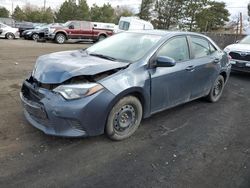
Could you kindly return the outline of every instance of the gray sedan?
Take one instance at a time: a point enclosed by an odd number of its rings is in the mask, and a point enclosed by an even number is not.
[[[132,135],[138,128],[142,119],[156,113],[201,97],[205,97],[212,102],[218,101],[229,76],[231,67],[227,54],[220,49],[212,40],[205,36],[195,33],[181,32],[153,31],[132,31],[115,35],[86,49],[53,53],[39,57],[30,77],[24,81],[20,95],[24,108],[24,113],[27,120],[34,126],[47,134],[68,137],[80,137],[100,135],[105,132],[112,140],[122,140]]]

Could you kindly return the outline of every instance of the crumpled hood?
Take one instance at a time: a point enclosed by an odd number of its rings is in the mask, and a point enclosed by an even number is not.
[[[31,75],[38,81],[42,83],[49,84],[56,84],[61,83],[73,77],[85,75],[94,75],[114,69],[121,68],[125,67],[129,65],[129,63],[120,62],[107,60],[92,56],[87,55],[83,50],[78,50],[74,51],[68,51],[52,53],[47,55],[40,56],[37,60],[35,67]]]
[[[226,47],[227,48],[231,50],[229,51],[239,51],[250,52],[250,44],[242,44],[238,43],[240,44],[233,44]]]

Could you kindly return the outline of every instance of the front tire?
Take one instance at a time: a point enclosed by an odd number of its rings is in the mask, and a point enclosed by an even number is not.
[[[219,100],[221,96],[225,85],[225,81],[223,76],[221,75],[219,75],[215,81],[207,97],[207,99],[209,102],[213,102],[213,103],[218,101]]]
[[[115,104],[109,114],[106,126],[106,133],[110,139],[118,141],[123,140],[131,136],[138,128],[140,124],[142,117],[142,107],[141,103],[136,97],[132,96],[128,96],[123,98]]]
[[[11,40],[13,40],[15,37],[16,36],[12,33],[7,33],[6,35],[6,39]]]
[[[35,41],[39,40],[40,37],[39,36],[37,33],[35,33],[32,35],[32,39]]]
[[[63,34],[62,33],[58,33],[57,35],[56,33],[55,39],[56,43],[61,44],[63,44],[66,40],[66,36]]]

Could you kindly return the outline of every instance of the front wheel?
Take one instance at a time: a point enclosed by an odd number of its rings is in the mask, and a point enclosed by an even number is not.
[[[11,40],[15,38],[15,35],[12,33],[7,33],[6,36],[7,39]]]
[[[56,33],[55,41],[59,44],[63,44],[66,40],[66,36],[64,34],[60,33],[58,33],[57,35]]]
[[[142,117],[142,106],[140,102],[136,97],[132,96],[128,96],[123,98],[115,104],[109,114],[106,126],[106,132],[107,136],[113,140],[117,140],[117,141],[125,139],[131,136],[138,128],[140,124]]]
[[[219,75],[215,81],[207,97],[208,101],[213,102],[217,102],[220,98],[222,94],[224,87],[225,83],[224,78],[222,75]]]
[[[32,39],[35,41],[36,41],[40,38],[39,35],[40,34],[35,33],[32,35]]]

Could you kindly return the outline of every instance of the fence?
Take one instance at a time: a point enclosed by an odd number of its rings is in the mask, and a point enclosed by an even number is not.
[[[237,40],[241,40],[242,38],[246,36],[247,35],[240,35],[232,34],[228,34],[212,33],[202,33],[205,35],[209,37],[215,41],[217,45],[223,49],[228,45],[231,44],[235,43]]]

